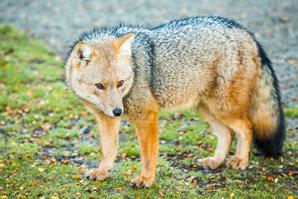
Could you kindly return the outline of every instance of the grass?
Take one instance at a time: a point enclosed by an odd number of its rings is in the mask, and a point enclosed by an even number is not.
[[[298,118],[298,107],[288,107],[284,109],[285,113],[285,114],[287,117]]]
[[[297,171],[298,147],[294,132],[288,134],[283,157],[275,160],[258,156],[253,151],[249,168],[243,172],[225,168],[214,171],[205,171],[197,167],[197,159],[211,155],[216,144],[216,139],[210,132],[207,124],[193,111],[189,111],[179,114],[163,113],[160,117],[160,155],[158,163],[157,182],[152,188],[144,189],[137,189],[129,185],[129,181],[136,175],[140,168],[138,147],[133,127],[126,122],[122,124],[119,143],[119,153],[113,174],[110,178],[102,182],[89,181],[83,178],[85,169],[97,166],[100,157],[99,153],[97,128],[93,116],[87,113],[76,97],[65,88],[63,73],[63,62],[51,49],[34,38],[29,38],[26,34],[6,25],[0,25],[0,151],[0,198],[147,198],[279,198],[284,198],[297,195],[298,186]],[[287,117],[297,117],[297,108],[286,108]]]

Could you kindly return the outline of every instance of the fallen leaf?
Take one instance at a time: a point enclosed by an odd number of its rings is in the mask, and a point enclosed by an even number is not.
[[[43,168],[38,168],[38,171],[43,172],[46,170]]]
[[[191,181],[191,183],[195,185],[198,184],[198,180],[195,178],[194,177]]]
[[[80,194],[82,193],[79,192],[75,193],[75,195],[76,197],[74,198],[78,198],[82,195]]]
[[[81,179],[81,175],[72,175],[72,179],[80,180]]]
[[[231,199],[234,198],[235,194],[233,193],[231,193],[230,196]]]
[[[274,177],[272,176],[268,176],[267,179],[269,182],[274,182]]]
[[[292,176],[296,175],[296,172],[294,171],[290,171],[289,170],[288,175]]]
[[[69,161],[64,159],[64,160],[61,161],[62,164],[68,164],[69,162]]]
[[[163,197],[164,195],[162,191],[159,191],[159,196]]]
[[[1,170],[2,169],[6,169],[7,168],[6,164],[2,163],[0,165]]]
[[[85,117],[86,115],[87,117],[88,113],[87,111],[83,111],[82,110],[81,115]]]
[[[38,182],[34,181],[30,183],[32,184],[31,185],[35,187],[38,185]]]
[[[51,164],[56,164],[57,160],[55,158],[51,158],[50,160]]]
[[[117,190],[115,191],[121,192],[125,189],[122,187],[118,187],[114,189]]]
[[[56,146],[51,143],[52,142],[45,141],[44,144],[44,146],[50,148]]]

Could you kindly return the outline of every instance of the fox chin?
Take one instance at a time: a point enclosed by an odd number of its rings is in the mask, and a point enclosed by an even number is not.
[[[193,17],[177,20],[151,28],[128,25],[121,25],[111,28],[100,28],[84,34],[72,45],[65,68],[66,82],[73,92],[81,99],[83,103],[95,116],[99,127],[102,159],[98,167],[87,174],[91,179],[102,180],[108,177],[116,157],[120,118],[125,117],[135,126],[141,152],[141,172],[132,182],[138,187],[149,187],[154,183],[157,164],[158,150],[158,112],[165,110],[178,110],[182,108],[194,108],[209,124],[218,140],[217,146],[213,156],[200,159],[200,163],[207,169],[216,169],[225,163],[229,167],[237,169],[244,169],[248,166],[250,150],[253,140],[260,151],[266,156],[277,157],[281,155],[284,136],[284,118],[277,79],[271,63],[264,50],[255,37],[242,26],[234,21],[223,17],[205,16],[207,17]],[[236,154],[226,158],[232,141],[232,134],[237,140]]]

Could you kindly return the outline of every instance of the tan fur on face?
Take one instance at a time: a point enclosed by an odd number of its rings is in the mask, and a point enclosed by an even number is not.
[[[70,58],[68,61],[66,73],[68,84],[71,86],[75,93],[83,99],[94,104],[106,114],[113,117],[113,109],[118,108],[123,109],[122,99],[129,91],[132,85],[133,79],[133,73],[131,59],[131,54],[130,45],[134,38],[134,35],[130,34],[116,39],[111,38],[103,41],[80,42],[75,46]],[[101,83],[105,89],[98,89],[95,84]],[[124,82],[123,86],[119,87],[117,86],[122,79]]]

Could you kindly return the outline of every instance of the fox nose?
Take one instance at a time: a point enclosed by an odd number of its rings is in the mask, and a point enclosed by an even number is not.
[[[122,112],[122,110],[118,108],[114,108],[116,109],[113,109],[113,115],[116,116],[121,116]]]

